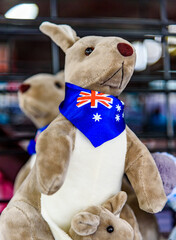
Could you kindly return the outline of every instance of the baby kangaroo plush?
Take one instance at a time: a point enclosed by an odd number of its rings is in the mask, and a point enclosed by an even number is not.
[[[130,240],[134,240],[134,232],[131,226],[124,220],[119,217],[121,211],[126,201],[127,197],[126,192],[120,192],[120,193],[107,201],[101,206],[93,206],[79,213],[74,216],[71,222],[71,227],[69,231],[69,234],[73,240]]]
[[[27,176],[35,162],[36,156],[35,146],[38,137],[41,132],[46,129],[50,122],[56,118],[59,114],[58,105],[64,98],[64,73],[65,72],[61,71],[56,75],[41,73],[43,74],[38,74],[31,77],[26,80],[20,85],[18,93],[19,104],[21,109],[33,122],[38,129],[35,139],[30,141],[28,147],[28,151],[31,156],[27,163],[23,167],[18,174],[15,181],[15,192]]]
[[[126,173],[136,193],[140,207],[146,211],[153,213],[162,210],[166,200],[161,179],[156,166],[152,157],[146,148],[129,128],[125,126],[123,110],[124,105],[118,98],[130,79],[134,69],[135,61],[135,50],[129,42],[119,37],[104,37],[88,36],[80,39],[72,28],[66,25],[58,25],[46,22],[40,26],[41,31],[51,37],[66,54],[65,70],[66,92],[65,99],[60,106],[60,115],[40,135],[36,143],[37,160],[31,172],[1,216],[0,223],[0,239],[5,240],[29,239],[42,240],[57,240],[69,238],[68,233],[72,217],[83,209],[87,208],[92,205],[99,205],[120,191],[123,174]]]

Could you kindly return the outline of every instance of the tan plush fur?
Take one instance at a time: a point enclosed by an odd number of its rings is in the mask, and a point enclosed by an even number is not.
[[[28,160],[20,170],[17,175],[14,183],[14,193],[18,190],[21,185],[29,174],[31,170],[31,158],[28,159]]]
[[[63,100],[65,92],[64,91],[64,72],[62,71],[55,75],[47,74],[38,74],[31,77],[24,81],[23,84],[29,84],[30,88],[25,92],[18,91],[19,105],[22,110],[33,122],[36,126],[38,128],[40,128],[46,125],[47,125],[58,116],[59,112],[58,107],[61,101]],[[60,84],[59,88],[56,84]]]
[[[30,86],[28,90],[24,92],[18,90],[18,97],[21,110],[33,121],[37,128],[40,128],[47,125],[58,116],[59,112],[58,107],[60,103],[64,98],[65,91],[64,90],[65,86],[64,85],[64,73],[62,70],[57,75],[45,74],[44,73],[35,75],[25,80],[22,85],[26,85],[26,84]],[[14,191],[15,193],[29,173],[32,167],[32,159],[30,158],[26,164],[22,168],[19,172],[16,178],[14,186]]]
[[[131,77],[134,69],[135,61],[135,49],[132,56],[128,57],[123,57],[117,50],[117,44],[122,42],[129,44],[128,42],[123,39],[115,37],[101,37],[89,36],[78,40],[76,39],[74,44],[66,50],[65,77],[65,81],[73,83],[77,85],[88,89],[95,90],[117,96],[123,91]],[[125,171],[129,178],[134,188],[141,208],[149,212],[157,212],[161,210],[166,202],[166,198],[161,180],[155,163],[152,157],[146,148],[129,128],[127,128],[128,147],[126,161]],[[38,149],[38,178],[41,191],[46,194],[51,194],[57,191],[64,180],[65,174],[65,169],[63,172],[63,167],[69,163],[64,159],[54,162],[58,158],[57,147],[60,138],[59,134],[55,135],[53,130],[57,130],[57,119],[40,137],[37,145]],[[52,38],[58,45],[62,47],[62,40],[58,36],[59,33],[62,37],[63,28],[58,26],[58,33],[54,32],[50,33],[50,29],[55,28],[55,25],[48,23],[41,24],[41,30]],[[54,164],[62,171],[60,173],[56,170],[52,172],[52,176],[48,175],[49,180],[43,172],[47,169],[43,162],[43,161],[52,151],[53,155],[48,159],[47,164],[51,169]],[[87,57],[85,54],[85,49],[90,46],[96,49]],[[56,145],[54,149],[53,144],[48,145],[51,138]],[[122,62],[123,64],[123,81],[121,85],[120,84],[122,77]],[[119,69],[121,69],[117,74],[113,74]],[[75,34],[74,30],[70,29],[73,33],[74,36]],[[150,174],[150,182],[149,179],[149,172]],[[58,119],[60,123],[60,116]],[[152,185],[149,183],[152,181]]]
[[[126,192],[128,196],[128,200],[127,201],[128,205],[132,208],[139,225],[139,229],[141,233],[142,237],[143,240],[159,240],[160,238],[159,230],[156,219],[155,215],[145,212],[139,208],[139,206],[135,193],[127,180],[128,179],[123,178],[122,186],[122,190]],[[128,213],[125,213],[125,216],[120,216],[123,217],[124,219],[128,218]]]
[[[140,208],[150,213],[155,213],[161,211],[164,206],[166,202],[166,198],[163,187],[162,181],[156,165],[151,155],[148,150],[130,129],[127,126],[127,135],[128,149],[126,157],[126,162],[125,171],[135,191],[138,201]]]
[[[71,224],[71,229],[70,227],[69,233],[73,240],[88,240],[86,239],[93,240],[134,240],[134,232],[130,225],[125,221],[118,217],[119,213],[120,215],[121,210],[126,202],[127,196],[125,192],[120,192],[119,194],[110,199],[105,203],[101,206],[94,206],[90,207],[84,211],[79,213],[73,217]],[[112,232],[108,232],[108,227],[112,229]]]
[[[23,236],[23,240],[41,240],[45,239],[49,240],[54,238],[48,226],[41,216],[41,201],[40,203],[41,192],[48,195],[55,193],[64,187],[64,183],[67,176],[67,170],[70,165],[70,160],[75,147],[76,128],[63,116],[59,115],[39,137],[37,143],[37,161],[30,174],[19,189],[2,215],[0,221],[0,239],[5,240],[19,240],[19,236]],[[120,54],[117,48],[117,43],[125,43],[131,46],[128,42],[123,39],[116,37],[86,37],[79,40],[74,31],[69,26],[65,27],[49,23],[45,23],[41,25],[41,30],[51,37],[66,53],[65,76],[65,81],[70,82],[87,89],[96,90],[116,96],[122,92],[130,79],[134,69],[135,61],[135,49],[130,57],[125,57]],[[127,126],[127,142],[128,144],[124,171],[128,176],[134,188],[141,208],[149,212],[156,212],[162,209],[166,201],[162,183],[156,166],[150,154],[146,148]],[[85,49],[92,46],[95,50],[88,56],[85,55]]]

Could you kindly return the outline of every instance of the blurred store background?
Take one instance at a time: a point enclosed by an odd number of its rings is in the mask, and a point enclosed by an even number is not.
[[[64,54],[60,49],[38,30],[40,23],[46,20],[59,24],[69,24],[77,31],[79,36],[91,35],[114,36],[119,36],[124,38],[133,43],[137,53],[137,60],[134,74],[132,79],[121,98],[125,103],[126,107],[125,109],[126,121],[131,128],[147,146],[151,152],[162,151],[176,155],[176,139],[175,135],[176,129],[176,21],[176,4],[175,0],[124,0],[122,1],[114,0],[31,0],[27,1],[15,0],[1,0],[0,3],[0,173],[8,180],[9,184],[13,184],[16,174],[29,157],[25,147],[27,143],[35,134],[36,129],[32,123],[24,115],[19,108],[17,94],[18,87],[25,79],[37,73],[55,73],[64,68]],[[160,218],[161,230],[166,234],[171,230],[175,223],[175,213],[167,208]],[[8,196],[2,199],[0,195],[1,201],[8,200]],[[1,181],[0,183],[0,194],[1,192]]]

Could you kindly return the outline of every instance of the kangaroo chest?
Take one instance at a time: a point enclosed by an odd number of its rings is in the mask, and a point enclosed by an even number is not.
[[[71,157],[66,178],[64,183],[60,189],[55,194],[48,196],[42,194],[41,199],[41,211],[44,218],[47,221],[56,240],[58,239],[56,231],[57,227],[67,232],[72,218],[76,213],[92,205],[96,205],[100,204],[116,193],[120,191],[122,178],[124,173],[125,160],[127,144],[126,139],[126,129],[117,137],[107,142],[96,148],[94,148],[87,138],[78,130],[76,132],[75,147]]]

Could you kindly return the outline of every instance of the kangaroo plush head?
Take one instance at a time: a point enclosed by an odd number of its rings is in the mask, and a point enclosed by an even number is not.
[[[54,118],[56,118],[59,112],[58,108],[59,104],[64,98],[64,72],[62,71],[56,75],[46,74],[38,74],[31,77],[24,81],[22,85],[19,88],[18,96],[19,98],[19,103],[22,110],[34,123],[38,128],[42,127],[49,124]]]
[[[71,224],[71,229],[70,227],[69,233],[73,240],[130,240],[134,240],[134,232],[131,226],[124,220],[119,217],[121,211],[127,199],[127,196],[125,192],[121,192],[107,201],[101,206],[93,206],[84,211],[79,213],[73,217]]]
[[[77,37],[76,33],[70,26],[66,25],[58,25],[47,22],[45,22],[40,26],[40,30],[51,38],[56,44],[62,48],[66,55],[65,68],[65,81],[69,82],[84,88],[98,91],[116,96],[120,94],[126,86],[130,79],[133,74],[136,56],[135,51],[132,45],[127,41],[121,38],[117,37],[108,37],[90,36],[81,38]]]

